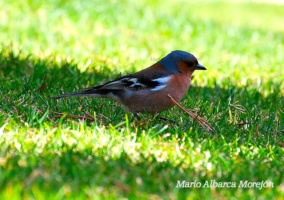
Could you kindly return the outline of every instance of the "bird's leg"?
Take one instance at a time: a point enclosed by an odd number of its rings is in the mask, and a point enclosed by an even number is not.
[[[171,122],[172,123],[176,123],[176,121],[174,120],[169,119],[164,117],[160,117],[159,119],[165,121]]]
[[[134,117],[138,120],[139,120],[140,122],[141,118],[138,114],[139,113],[133,113]]]
[[[166,118],[161,116],[161,113],[156,113],[154,117],[156,120],[158,117],[159,120],[166,121],[173,123],[176,123],[176,121]]]

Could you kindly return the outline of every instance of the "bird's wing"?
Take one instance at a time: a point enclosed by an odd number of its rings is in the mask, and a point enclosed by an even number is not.
[[[156,73],[155,75],[151,77],[139,74],[133,74],[121,77],[112,81],[106,83],[102,85],[88,88],[84,91],[101,90],[136,90],[134,91],[141,90],[146,90],[144,89],[155,91],[160,89],[166,86],[166,82],[171,78],[172,74],[167,74],[163,73],[159,74]]]
[[[144,90],[157,91],[165,87],[166,87],[167,83],[173,75],[170,73],[166,72],[150,73],[152,74],[142,73],[138,72],[138,73],[127,75],[106,83],[102,85],[87,88],[83,91],[76,92],[72,93],[64,94],[57,96],[52,97],[50,98],[57,99],[67,97],[84,95],[88,95],[98,97],[107,97],[110,93],[119,95],[122,92],[128,90],[136,91],[139,90]]]

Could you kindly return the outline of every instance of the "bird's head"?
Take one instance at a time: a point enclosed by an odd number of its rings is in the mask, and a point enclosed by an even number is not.
[[[197,59],[196,58],[196,57],[189,53],[181,50],[177,50],[173,51],[169,54],[163,58],[159,61],[161,65],[167,69],[169,71],[173,73],[181,74],[183,70],[190,71],[191,71],[192,74],[194,70],[207,70],[203,65],[199,64]]]

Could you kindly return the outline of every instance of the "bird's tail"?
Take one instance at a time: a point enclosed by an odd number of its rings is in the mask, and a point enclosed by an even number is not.
[[[87,91],[82,91],[71,93],[64,94],[57,96],[50,97],[53,99],[58,99],[67,97],[84,96],[90,96],[95,97],[102,98],[106,97],[106,93],[105,91],[97,90],[85,90]]]

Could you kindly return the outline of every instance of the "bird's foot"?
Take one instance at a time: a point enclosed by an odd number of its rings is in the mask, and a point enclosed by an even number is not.
[[[133,113],[134,117],[138,120],[139,120],[140,122],[141,118],[138,114],[139,113]]]
[[[167,121],[173,123],[177,123],[175,122],[177,121],[173,120],[163,117],[158,118],[163,121]]]

